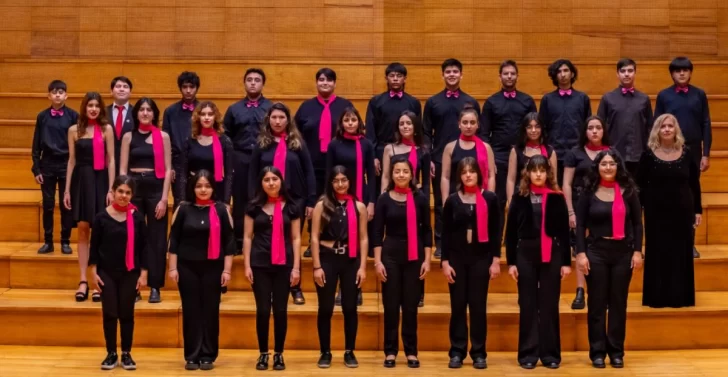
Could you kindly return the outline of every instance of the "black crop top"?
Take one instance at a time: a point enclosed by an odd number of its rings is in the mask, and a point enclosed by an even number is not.
[[[488,207],[488,242],[482,243],[478,241],[478,231],[475,204],[464,203],[457,191],[447,198],[443,210],[442,253],[441,261],[458,261],[464,263],[468,263],[483,259],[492,260],[493,257],[500,257],[501,242],[500,225],[500,212],[497,197],[493,192],[487,191],[482,193]],[[469,229],[471,233],[471,242],[468,244],[467,235]]]
[[[579,253],[585,252],[588,244],[599,238],[613,237],[612,218],[612,210],[613,202],[602,201],[593,193],[589,193],[581,196],[577,205],[576,212],[577,221],[576,236],[576,252]],[[641,205],[637,194],[633,191],[623,196],[626,211],[625,220],[625,239],[633,248],[633,250],[641,250],[643,235]]]
[[[125,259],[126,255],[127,235],[127,224],[126,220],[120,222],[113,218],[104,207],[96,216],[93,223],[93,230],[90,241],[89,258],[89,265],[97,265],[102,269],[109,271],[127,271]],[[135,225],[134,248],[134,262],[135,270],[142,269],[147,269],[147,251],[146,228],[144,217],[139,211],[135,211],[132,216]]]
[[[346,245],[348,241],[348,229],[347,208],[348,202],[341,203],[337,201],[335,203],[335,210],[330,219],[321,231],[320,240],[323,241],[337,241],[341,245]],[[357,221],[359,218],[358,209],[356,209]],[[358,220],[357,222],[357,228],[358,226]]]
[[[272,222],[274,217],[266,213],[261,206],[253,206],[246,211],[246,215],[252,218],[254,222],[253,227],[253,236],[251,248],[250,263],[250,267],[271,267]],[[293,248],[291,234],[291,222],[300,217],[299,210],[292,202],[286,202],[282,210],[284,223],[284,241],[286,249],[286,267],[293,267]]]
[[[208,245],[210,233],[210,206],[199,206],[186,202],[180,205],[170,231],[169,246],[169,253],[178,255],[179,259],[194,261],[208,260]],[[220,223],[220,246],[219,261],[228,255],[235,255],[235,242],[227,210],[224,204],[217,202],[215,206]]]
[[[128,169],[154,169],[155,167],[154,153],[152,144],[145,141],[152,136],[151,132],[144,135],[137,130],[131,132],[131,139],[129,147]]]

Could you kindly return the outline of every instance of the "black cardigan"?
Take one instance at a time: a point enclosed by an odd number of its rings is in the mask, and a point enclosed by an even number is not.
[[[516,256],[519,251],[518,244],[521,239],[540,240],[540,224],[534,224],[533,217],[533,210],[530,195],[522,196],[516,191],[511,201],[508,213],[506,232],[506,257],[508,265],[516,265]],[[556,239],[552,248],[561,247],[562,266],[571,266],[571,254],[569,250],[569,241],[570,237],[568,211],[564,195],[557,193],[551,193],[548,198],[546,205],[545,234]],[[535,262],[537,254],[540,262],[540,251],[530,256]]]

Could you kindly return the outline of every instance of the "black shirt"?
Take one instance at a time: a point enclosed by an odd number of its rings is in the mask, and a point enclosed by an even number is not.
[[[418,155],[417,168],[413,180],[417,186],[419,184],[420,191],[428,197],[430,196],[430,186],[431,182],[430,169],[430,165],[431,159],[430,154],[425,148],[417,148],[417,157]],[[390,159],[390,164],[397,159],[409,159],[410,152],[404,152],[406,153],[393,154]],[[393,180],[391,176],[389,180]]]
[[[151,144],[145,141],[149,138],[153,138],[151,132],[143,134],[138,131],[131,131],[131,138],[129,148],[128,165],[128,169],[155,169],[155,162],[152,142]]]
[[[581,253],[587,251],[587,243],[590,243],[599,238],[613,237],[612,217],[612,210],[613,202],[607,202],[600,199],[593,193],[589,193],[581,196],[577,205],[576,212],[577,223],[576,234],[576,252]],[[629,193],[623,193],[623,199],[626,211],[625,218],[625,240],[632,246],[633,250],[641,250],[642,244],[642,215],[640,202],[637,193],[633,191]]]
[[[163,123],[162,130],[168,134],[170,138],[172,163],[176,166],[180,163],[179,158],[186,141],[191,135],[191,122],[192,110],[183,110],[184,101],[178,101],[165,109],[163,116]],[[194,106],[197,107],[199,102],[195,99]]]
[[[356,141],[339,138],[335,138],[329,145],[326,161],[326,171],[331,172],[334,166],[341,165],[346,168],[348,178],[356,194],[356,188],[363,183],[362,192],[363,198],[356,198],[365,204],[373,203],[376,199],[376,186],[375,182],[376,178],[374,166],[374,153],[372,145],[368,140],[364,138],[360,139],[362,154],[361,166],[364,182],[357,182],[357,178]]]
[[[319,102],[317,96],[303,102],[296,113],[294,118],[297,126],[302,134],[309,151],[314,169],[321,174],[326,167],[326,152],[321,152],[319,136],[319,127],[321,115],[324,108]],[[349,107],[354,108],[353,104],[345,98],[337,96],[329,106],[331,115],[331,141],[335,139],[337,123],[344,110]]]
[[[110,215],[104,208],[94,219],[90,241],[89,258],[89,266],[96,265],[103,270],[112,271],[127,271],[126,263],[127,229],[127,224],[126,220],[119,222]],[[141,212],[135,210],[132,216],[134,223],[134,262],[135,270],[147,269],[147,253],[146,226],[144,218]]]
[[[564,160],[564,168],[575,168],[572,184],[572,200],[574,205],[576,205],[580,195],[584,189],[585,180],[589,173],[593,168],[593,161],[586,152],[585,148],[583,147],[576,146],[566,153]]]
[[[247,162],[250,155],[255,146],[261,125],[267,112],[274,103],[261,95],[258,100],[258,107],[247,107],[249,99],[245,98],[231,105],[227,110],[224,119],[224,125],[228,136],[232,141],[235,151],[246,153],[243,157],[243,161]]]
[[[670,113],[676,117],[687,144],[694,148],[702,142],[703,156],[709,156],[712,143],[712,133],[708,102],[706,94],[703,90],[689,84],[687,93],[679,92],[675,91],[676,86],[674,85],[662,90],[658,95],[655,108],[655,119],[661,115],[666,113]]]
[[[531,96],[522,92],[516,91],[516,98],[505,97],[504,90],[500,90],[489,97],[485,102],[483,106],[483,110],[480,118],[483,140],[491,145],[496,162],[500,164],[507,164],[511,147],[516,144],[516,140],[521,122],[526,114],[537,111],[536,104]]]
[[[330,219],[323,228],[320,235],[320,241],[334,241],[341,245],[348,245],[348,238],[349,231],[347,215],[347,211],[348,201],[342,203],[335,200],[334,205],[335,207]],[[355,209],[357,218],[357,228],[358,226],[358,220],[360,215],[355,205]]]
[[[178,207],[176,216],[170,230],[169,245],[169,253],[177,255],[179,259],[191,261],[203,261],[208,260],[208,249],[210,233],[210,206],[198,206],[185,201]],[[219,202],[215,202],[215,207],[220,223],[220,251],[218,260],[222,260],[225,256],[234,255],[236,245],[226,206]]]
[[[627,162],[638,162],[647,144],[649,133],[652,127],[653,114],[650,99],[646,94],[636,90],[632,93],[621,93],[623,88],[619,87],[607,93],[601,99],[598,111],[598,115],[606,122],[610,140],[611,146],[620,152]]]
[[[41,174],[41,164],[50,168],[59,168],[65,170],[69,156],[68,147],[68,129],[78,121],[78,113],[64,105],[60,110],[64,112],[62,116],[52,116],[50,107],[40,112],[37,116],[33,138],[32,149],[32,169],[33,175],[37,175]]]
[[[446,98],[447,89],[443,89],[440,93],[436,94],[429,98],[425,104],[423,119],[423,128],[426,146],[430,147],[432,161],[438,163],[442,163],[442,154],[446,145],[459,137],[460,133],[458,125],[458,118],[465,104],[470,104],[480,114],[480,108],[479,103],[472,97],[460,90],[458,99],[453,96]],[[484,134],[482,129],[479,129],[479,136],[483,138]]]
[[[385,192],[378,199],[376,203],[373,231],[371,242],[371,247],[382,247],[390,241],[398,242],[395,250],[385,247],[383,249],[382,258],[394,262],[408,262],[408,250],[407,246],[408,236],[406,201],[400,202],[392,199],[389,192]],[[416,211],[418,234],[418,261],[424,261],[424,247],[432,247],[432,228],[430,222],[430,213],[429,198],[418,191],[413,194],[416,206]]]
[[[295,150],[288,148],[286,155],[286,165],[284,181],[289,194],[295,199],[302,199],[306,207],[313,207],[317,201],[316,192],[316,183],[311,160],[308,149],[304,144],[301,149]],[[248,170],[248,192],[252,198],[259,184],[258,177],[262,168],[273,165],[276,150],[278,146],[279,142],[274,142],[265,149],[261,149],[257,143],[253,151],[250,161],[250,167]]]
[[[179,172],[175,175],[180,181],[178,187],[180,191],[174,195],[181,201],[186,200],[187,181],[191,174],[203,169],[208,171],[213,174],[214,180],[214,163],[213,144],[205,146],[201,145],[198,140],[190,137],[185,141],[180,158]],[[232,143],[226,135],[220,135],[219,138],[221,144],[223,156],[223,176],[222,185],[218,185],[218,182],[212,182],[216,190],[221,190],[221,193],[215,193],[215,197],[225,203],[230,203],[230,199],[232,194],[233,176],[233,148]]]
[[[561,96],[558,89],[544,95],[541,101],[539,114],[544,125],[548,139],[547,143],[555,149],[559,161],[563,160],[567,151],[577,145],[579,141],[581,131],[586,118],[592,115],[589,97],[584,93],[572,88],[572,94]]]
[[[261,206],[255,206],[247,210],[246,215],[250,217],[254,220],[253,231],[253,236],[251,248],[250,267],[273,267],[271,258],[272,228],[273,214],[269,215],[263,210]],[[299,217],[300,210],[290,203],[286,203],[282,209],[284,224],[284,240],[286,251],[286,267],[293,267],[293,248],[291,234],[291,222]]]
[[[442,253],[441,260],[459,263],[470,263],[484,259],[491,261],[495,257],[499,258],[501,253],[500,214],[497,197],[493,192],[485,190],[482,195],[486,202],[488,207],[487,217],[488,221],[488,242],[479,243],[476,210],[476,204],[464,203],[458,192],[451,194],[445,202],[443,210]],[[467,233],[470,229],[472,242],[468,243]]]
[[[384,147],[389,144],[394,142],[394,134],[399,123],[399,119],[402,113],[407,110],[411,111],[421,118],[422,112],[420,101],[404,91],[401,99],[397,95],[390,97],[390,92],[387,91],[371,98],[367,107],[366,124],[366,136],[370,141],[374,147],[377,159],[382,160]]]

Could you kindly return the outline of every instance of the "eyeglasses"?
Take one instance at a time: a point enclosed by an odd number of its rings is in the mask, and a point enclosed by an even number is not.
[[[349,179],[347,178],[343,178],[339,179],[336,179],[332,180],[332,184],[336,185],[339,184],[344,184],[349,182]]]

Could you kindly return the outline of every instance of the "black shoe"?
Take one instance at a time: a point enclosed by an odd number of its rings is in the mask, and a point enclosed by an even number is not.
[[[159,289],[155,288],[151,288],[150,291],[150,295],[148,301],[150,303],[159,303],[162,301],[161,298],[160,294]]]
[[[269,354],[267,353],[261,353],[259,357],[256,364],[256,369],[259,370],[267,370],[269,365]]]
[[[91,296],[92,298],[92,302],[93,302],[97,303],[102,301],[101,294],[101,292],[94,290]]]
[[[576,292],[576,296],[571,305],[572,310],[580,310],[585,308],[585,295],[584,288],[579,287]]]
[[[463,365],[463,359],[459,356],[453,356],[452,358],[451,356],[448,366],[448,368],[455,369],[461,368]]]
[[[304,305],[306,301],[305,300],[303,293],[300,289],[296,290],[292,290],[291,293],[295,305]]]
[[[473,367],[476,369],[486,369],[487,367],[487,363],[485,358],[478,356],[480,357],[476,357],[473,361]]]
[[[547,363],[543,363],[544,366],[549,369],[558,369],[560,365],[559,363],[555,362],[549,362]]]
[[[306,249],[303,254],[303,257],[309,258],[312,257],[312,253],[310,247]]]
[[[221,288],[221,294],[226,294],[228,292],[228,288],[229,287],[225,286]]]
[[[441,248],[439,247],[438,246],[434,253],[434,257],[438,259],[442,258],[441,257],[442,251],[441,253]]]
[[[187,361],[185,365],[185,369],[188,370],[197,370],[201,367],[200,366],[199,362],[195,361]]]
[[[396,359],[385,359],[383,363],[383,366],[386,368],[394,368],[396,365]]]
[[[72,249],[70,245],[71,244],[63,243],[61,245],[61,250],[62,254],[68,255],[72,254]]]
[[[345,351],[344,356],[344,363],[346,367],[351,368],[358,368],[359,364],[357,359],[353,352],[354,351]]]
[[[535,369],[536,365],[536,363],[532,362],[526,362],[524,363],[520,363],[520,366],[524,369]]]
[[[418,368],[420,367],[420,363],[418,359],[407,359],[407,366],[410,368]]]
[[[335,298],[335,305],[337,306],[341,306],[341,295],[340,291],[338,291]]]
[[[214,369],[214,365],[212,361],[201,361],[200,364],[200,369],[203,370],[210,370]]]
[[[80,281],[79,284],[79,288],[82,284],[86,286],[84,291],[82,292],[77,291],[75,294],[75,298],[76,302],[82,302],[87,300],[89,291],[88,285],[87,281]]]
[[[605,362],[603,358],[595,358],[592,362],[593,367],[598,368],[604,368],[606,367]]]
[[[121,365],[124,370],[135,370],[137,369],[136,364],[132,358],[129,352],[123,352],[122,355],[121,361]]]
[[[362,306],[363,304],[363,297],[362,290],[360,289],[358,289],[357,304],[357,306]]]
[[[331,352],[322,352],[319,359],[316,365],[320,368],[330,368],[332,359],[332,355]]]
[[[418,307],[424,307],[424,293],[423,296],[422,294],[418,303]]]
[[[697,248],[694,247],[693,250],[693,257],[696,258],[700,258],[701,256],[697,249]]]
[[[135,302],[138,302],[142,300],[142,297],[140,291],[137,291],[136,298],[135,297]]]
[[[52,243],[45,243],[38,249],[37,253],[40,254],[44,254],[53,253],[54,251],[54,247]]]
[[[275,370],[285,370],[286,368],[282,354],[278,353],[275,353],[273,359],[274,357],[273,368]]]
[[[614,368],[622,368],[624,367],[624,363],[623,358],[619,357],[613,357],[615,358],[610,357],[610,365]]]
[[[104,370],[111,370],[115,368],[117,366],[118,362],[118,356],[116,352],[111,352],[109,353],[108,353],[106,358],[102,361],[101,365],[101,369]]]

